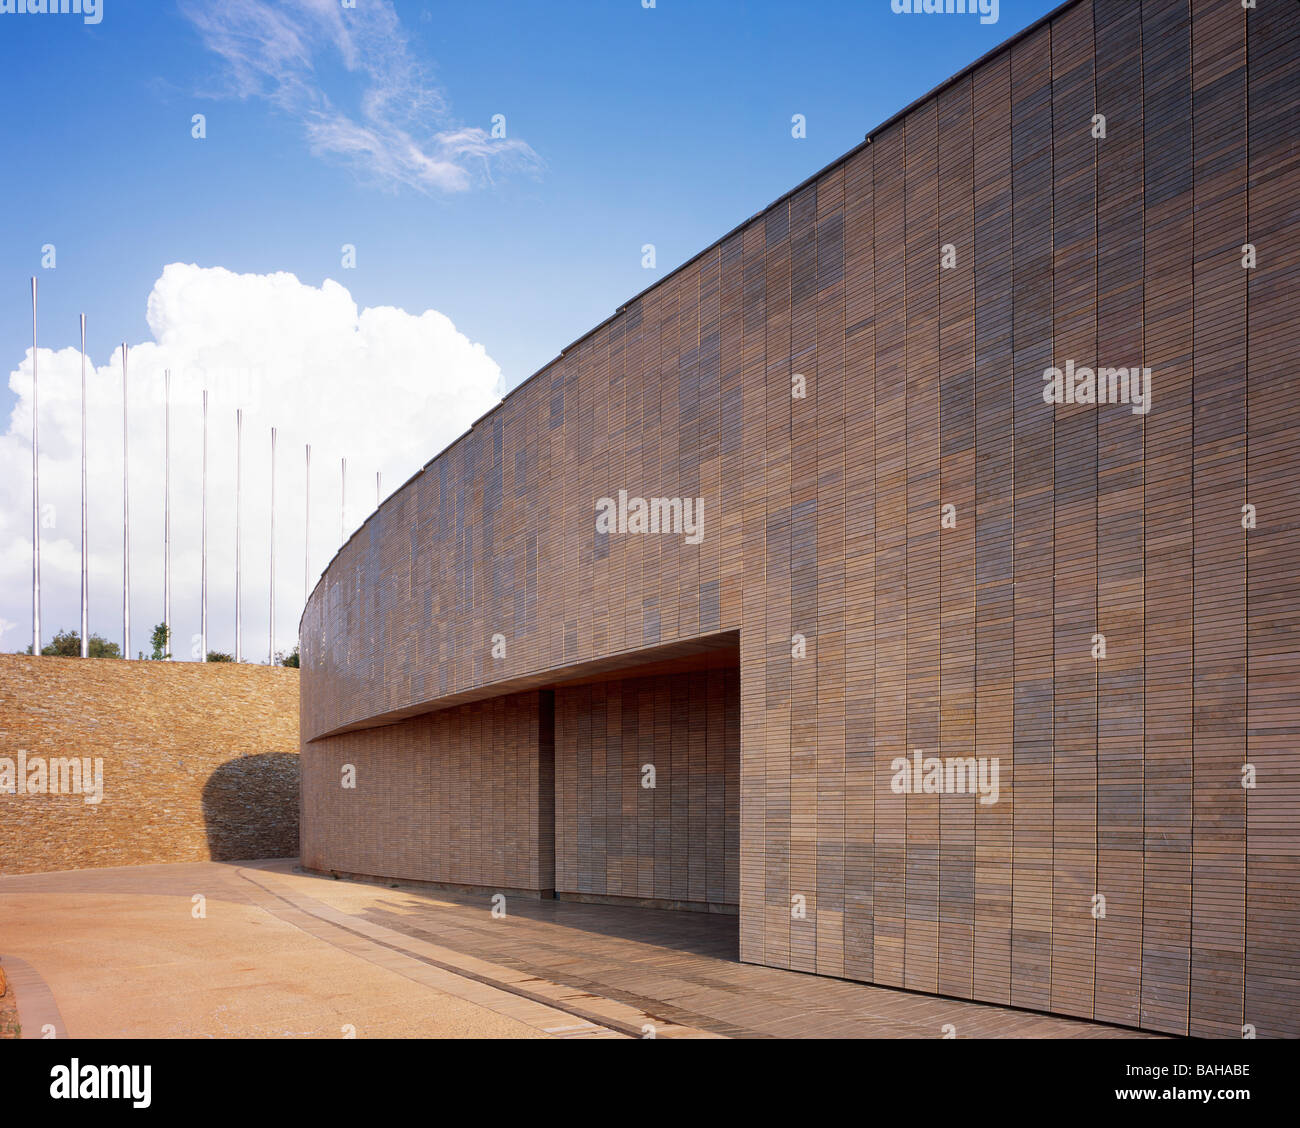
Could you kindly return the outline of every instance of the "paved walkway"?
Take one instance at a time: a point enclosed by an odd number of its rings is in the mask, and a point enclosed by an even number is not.
[[[48,1022],[62,1035],[93,1037],[185,1036],[407,1037],[940,1037],[949,1023],[960,1037],[1142,1037],[1135,1031],[736,963],[736,917],[510,898],[504,919],[494,918],[488,897],[333,880],[295,872],[293,860],[136,867],[0,877],[0,957],[16,981],[24,1036],[38,1036]],[[195,917],[195,896],[202,897],[203,916]]]

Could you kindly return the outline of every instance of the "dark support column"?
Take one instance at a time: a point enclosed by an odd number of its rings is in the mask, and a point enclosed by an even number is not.
[[[555,883],[555,724],[554,691],[544,690],[539,692],[538,719],[538,808],[537,819],[538,881],[542,897],[554,897]]]

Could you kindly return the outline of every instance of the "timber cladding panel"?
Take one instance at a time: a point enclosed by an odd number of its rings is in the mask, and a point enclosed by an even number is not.
[[[739,674],[735,668],[697,673],[623,679],[559,688],[555,692],[555,891],[560,895],[626,899],[698,908],[739,905]],[[654,768],[653,787],[644,786],[646,766]]]
[[[554,890],[553,811],[554,783],[550,742],[552,701],[548,692],[503,696],[416,717],[390,726],[339,735],[307,744],[303,750],[302,807],[310,813],[302,833],[301,864],[314,871],[538,893]]]
[[[510,396],[382,506],[340,552],[312,596],[303,620],[303,738],[580,663],[719,632],[739,631],[739,933],[743,960],[1176,1032],[1221,1036],[1300,1034],[1297,689],[1300,684],[1300,412],[1293,365],[1300,350],[1300,163],[1294,121],[1300,98],[1300,4],[1188,0],[1075,0],[882,127],[863,145],[626,305]],[[596,531],[596,500],[624,489],[633,497],[703,497],[703,539]],[[1044,371],[1065,365],[1151,368],[1151,407],[1043,402]],[[997,757],[1000,798],[894,791],[897,756]],[[398,725],[365,736],[378,751],[405,731]]]
[[[290,668],[220,663],[131,661],[0,654],[0,874],[198,861],[291,857],[298,852],[299,806],[298,671]],[[102,797],[95,803],[88,775],[80,794],[48,790],[55,761],[101,761]],[[44,773],[46,792],[18,791],[17,773],[21,763],[27,785]],[[65,765],[58,770],[61,785],[72,781]]]

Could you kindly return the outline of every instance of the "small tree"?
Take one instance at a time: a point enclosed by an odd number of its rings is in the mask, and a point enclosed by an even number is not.
[[[154,627],[151,637],[152,652],[150,656],[151,660],[163,660],[171,658],[169,647],[170,633],[168,626],[162,622]]]
[[[210,650],[207,655],[207,662],[219,662],[234,663],[234,657],[229,653]]]
[[[57,632],[51,642],[42,647],[41,656],[79,657],[81,652],[81,640],[79,632],[74,630],[62,630]],[[121,652],[118,644],[108,641],[96,634],[92,634],[89,641],[88,650],[89,658],[121,658]],[[32,654],[32,647],[30,643],[22,653]]]
[[[89,639],[88,650],[89,658],[108,658],[117,659],[122,657],[118,643],[108,641],[96,634],[92,634]]]
[[[300,659],[299,646],[296,644],[292,651],[286,655],[283,651],[277,652],[277,664],[285,667],[300,668]]]

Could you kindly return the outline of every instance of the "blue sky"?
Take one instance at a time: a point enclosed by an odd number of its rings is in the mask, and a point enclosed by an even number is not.
[[[28,276],[41,275],[43,344],[72,344],[78,312],[88,312],[91,353],[101,362],[115,342],[147,338],[144,302],[163,265],[177,260],[247,272],[289,271],[312,285],[332,276],[348,287],[359,304],[439,309],[501,364],[506,388],[514,386],[638,291],[860,140],[866,131],[1056,5],[1048,0],[1002,0],[997,24],[983,26],[976,17],[896,15],[887,0],[661,0],[649,11],[637,0],[397,0],[395,9],[411,49],[446,99],[448,122],[491,129],[492,114],[506,114],[507,135],[524,140],[540,159],[536,169],[497,170],[465,191],[424,191],[372,181],[345,162],[312,154],[297,116],[260,97],[226,98],[223,64],[173,0],[103,0],[103,21],[90,27],[74,16],[0,15],[0,95],[9,109],[0,128],[9,171],[0,245],[5,300],[0,303],[0,351],[12,367],[29,342]],[[325,51],[313,78],[340,108],[355,104],[358,83]],[[57,246],[57,271],[40,271],[40,248]],[[658,270],[640,267],[640,246],[657,246]],[[340,269],[342,244],[357,246],[357,269]],[[190,138],[193,113],[207,115],[207,139]],[[790,138],[793,113],[807,115],[807,139]],[[359,20],[372,0],[357,0]]]
[[[0,649],[17,649],[32,637],[30,275],[39,276],[43,638],[79,620],[80,525],[78,312],[88,315],[90,629],[121,639],[122,381],[115,345],[129,343],[133,654],[163,615],[162,381],[171,372],[173,635],[179,656],[197,655],[203,388],[213,399],[209,483],[209,647],[234,650],[235,408],[243,409],[245,638],[249,657],[292,646],[306,588],[373,506],[495,402],[629,299],[860,141],[869,130],[1051,9],[1051,0],[1002,0],[996,24],[968,15],[894,14],[890,0],[656,0],[430,0],[200,0],[102,0],[102,20],[5,12],[16,0],[0,0],[0,149],[6,156],[0,250],[0,500]],[[279,487],[275,621],[269,616],[270,428],[277,427]],[[304,447],[313,444],[309,515]],[[807,137],[791,137],[792,115],[805,116]],[[656,269],[641,266],[645,243],[656,246]],[[193,137],[193,115],[204,114],[206,137]],[[355,246],[355,268],[343,268],[343,245]],[[42,267],[44,245],[55,247],[55,269]],[[505,137],[492,137],[494,115],[505,115]]]

